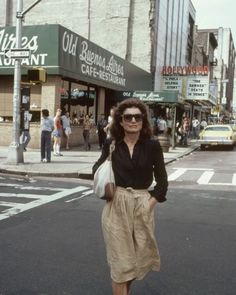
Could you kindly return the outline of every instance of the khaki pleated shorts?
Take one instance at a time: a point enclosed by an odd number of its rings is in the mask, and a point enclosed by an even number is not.
[[[148,200],[151,197],[147,190],[135,190],[131,188],[125,188],[117,187],[114,199],[110,202],[106,203],[102,213],[102,227],[106,248],[108,264],[109,264],[111,272],[111,277],[114,282],[121,283],[134,279],[141,280],[150,270],[159,271],[160,267],[160,258],[158,248],[154,234],[154,210],[151,211]]]

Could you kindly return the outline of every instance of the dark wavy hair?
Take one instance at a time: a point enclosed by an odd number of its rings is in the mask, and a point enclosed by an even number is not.
[[[46,117],[50,116],[49,115],[49,113],[48,109],[42,109],[42,111],[41,111],[43,116]]]
[[[146,105],[141,101],[138,99],[134,98],[130,98],[125,100],[120,103],[114,108],[114,112],[113,119],[110,129],[111,137],[117,141],[122,140],[124,137],[124,130],[120,123],[122,120],[122,116],[124,112],[127,108],[132,108],[134,107],[139,109],[143,115],[143,124],[142,128],[140,132],[140,139],[150,139],[152,136],[152,131],[148,118],[148,114]]]

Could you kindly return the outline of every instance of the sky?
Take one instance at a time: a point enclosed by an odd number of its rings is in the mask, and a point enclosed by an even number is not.
[[[236,45],[236,0],[191,0],[196,10],[196,23],[199,29],[218,28],[218,27],[231,28],[231,30],[234,42],[234,45]]]

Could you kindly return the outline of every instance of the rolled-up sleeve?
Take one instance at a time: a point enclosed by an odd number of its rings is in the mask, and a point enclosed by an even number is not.
[[[153,190],[151,191],[150,192],[151,196],[155,197],[156,198],[158,202],[162,202],[166,201],[166,196],[168,188],[168,178],[165,166],[163,154],[160,144],[158,141],[153,141],[153,147],[152,151],[153,161],[154,176],[156,183]]]

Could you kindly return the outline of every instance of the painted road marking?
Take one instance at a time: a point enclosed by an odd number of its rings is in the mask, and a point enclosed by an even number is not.
[[[20,213],[40,206],[54,201],[65,197],[73,194],[88,190],[88,187],[84,186],[80,186],[70,189],[64,189],[61,191],[57,193],[50,195],[45,196],[34,201],[23,204],[14,203],[6,202],[1,202],[0,204],[1,207],[1,203],[4,205],[2,206],[6,206],[9,204],[10,209],[7,209],[1,212],[0,216],[0,220],[6,219],[10,217]]]
[[[208,195],[208,196],[199,195],[198,198],[207,199],[222,200],[232,201],[236,201],[236,198],[228,197],[230,196],[225,197],[217,196],[218,197]]]
[[[175,171],[176,169],[176,171],[169,175],[168,178],[169,181],[174,181],[176,180],[186,172],[189,171],[211,171],[214,169],[200,168],[173,168]]]
[[[21,193],[23,194],[15,193],[0,193],[0,197],[11,198],[13,197],[18,198],[25,198],[34,199],[43,198],[47,196],[48,195],[43,195],[29,194],[25,194]]]
[[[236,173],[233,173],[232,180],[231,184],[227,182],[223,183],[210,182],[210,181],[216,172],[211,168],[172,168],[177,171],[175,171],[168,176],[168,180],[171,181],[175,181],[180,177],[188,173],[188,171],[203,171],[203,172],[196,182],[200,185],[205,185],[224,186],[236,186]],[[187,176],[186,175],[185,180],[187,180]]]
[[[198,184],[209,184],[210,181],[214,174],[214,172],[212,171],[204,171],[203,173],[197,181]]]
[[[38,187],[30,186],[26,186],[23,184],[10,184],[0,183],[0,187],[10,187],[19,189],[24,190],[46,190],[57,191],[61,191],[65,189],[63,188],[47,187]]]
[[[93,195],[94,191],[93,190],[89,190],[83,193],[82,194],[82,195],[76,198],[75,198],[68,200],[64,201],[67,203],[72,202],[76,200],[82,199],[87,196],[92,195]]]
[[[0,201],[0,206],[13,207],[17,209],[23,208],[22,207],[23,204],[19,203],[8,202]]]
[[[170,175],[169,174],[168,179],[170,181],[174,181],[178,179],[176,178],[178,178],[184,174],[187,170],[186,168],[178,168],[177,170]]]
[[[232,179],[233,186],[234,185],[236,185],[236,173],[234,173]]]

